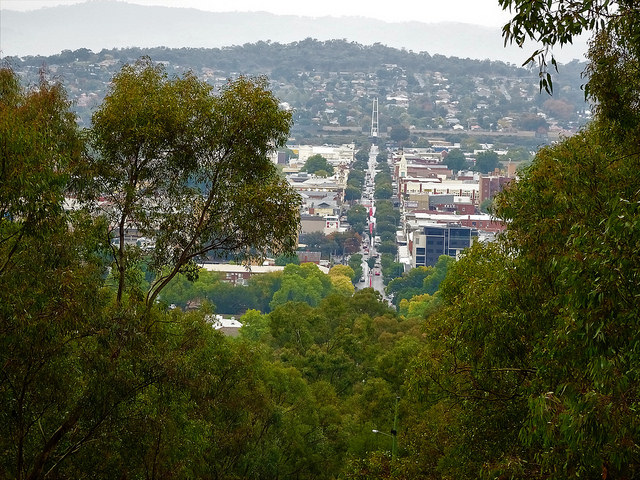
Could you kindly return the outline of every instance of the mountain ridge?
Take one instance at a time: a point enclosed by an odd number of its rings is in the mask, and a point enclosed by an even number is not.
[[[529,50],[511,46],[504,49],[500,29],[454,22],[424,23],[415,21],[405,22],[390,22],[362,17],[306,17],[291,15],[278,15],[265,12],[207,12],[191,8],[137,5],[115,0],[96,0],[78,4],[52,7],[26,12],[2,10],[0,17],[0,56],[52,55],[62,51],[83,48],[99,51],[103,49],[137,47],[145,48],[163,46],[171,48],[191,47],[198,48],[219,48],[263,41],[289,43],[308,38],[322,40],[345,39],[366,45],[379,44],[411,51],[465,58],[499,60],[520,65],[529,55]],[[578,43],[569,51],[560,53],[560,61],[578,58],[587,49]]]

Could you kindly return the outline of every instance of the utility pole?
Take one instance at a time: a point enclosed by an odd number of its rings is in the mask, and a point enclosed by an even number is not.
[[[397,455],[398,443],[397,438],[397,434],[398,412],[398,408],[399,396],[396,396],[395,407],[394,419],[393,428],[391,432],[392,438],[392,463],[396,461]]]
[[[399,396],[396,396],[395,405],[394,419],[393,423],[393,427],[390,433],[383,432],[376,429],[371,430],[373,433],[380,434],[392,438],[392,454],[391,463],[394,464],[397,457],[398,446],[397,435],[398,413],[398,408]]]

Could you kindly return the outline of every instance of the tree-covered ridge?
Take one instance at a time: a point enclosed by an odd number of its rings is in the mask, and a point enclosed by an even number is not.
[[[221,48],[135,48],[104,50],[95,53],[88,49],[62,52],[58,55],[46,56],[30,56],[10,59],[20,65],[40,66],[43,62],[49,65],[60,65],[77,61],[103,61],[109,58],[116,58],[125,62],[135,61],[142,56],[148,55],[156,61],[167,62],[172,65],[191,65],[193,69],[207,68],[214,65],[221,70],[249,73],[270,73],[277,68],[281,68],[283,72],[288,70],[357,71],[371,71],[386,63],[394,63],[400,65],[415,63],[417,69],[426,68],[437,71],[467,72],[467,68],[471,68],[470,74],[479,74],[512,75],[516,72],[520,71],[520,75],[527,75],[526,70],[520,70],[501,61],[465,59],[462,63],[459,58],[435,54],[431,55],[425,52],[418,53],[385,46],[381,44],[367,45],[341,40],[320,41],[310,38],[301,41],[284,44],[267,41]]]

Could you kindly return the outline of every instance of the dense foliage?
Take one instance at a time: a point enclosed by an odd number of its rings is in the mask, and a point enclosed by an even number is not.
[[[270,373],[259,371],[262,354],[256,346],[230,344],[205,323],[203,312],[192,315],[166,311],[153,299],[192,259],[211,251],[226,251],[245,257],[270,252],[290,252],[297,239],[297,197],[281,180],[266,154],[285,140],[291,115],[279,109],[263,80],[237,79],[216,95],[192,75],[173,79],[146,59],[127,67],[114,79],[111,94],[96,114],[94,128],[85,135],[79,132],[61,84],[51,85],[43,78],[37,88],[25,91],[10,68],[0,69],[0,107],[3,179],[0,191],[0,279],[1,405],[0,476],[8,478],[210,477],[255,475],[273,478],[272,472],[249,451],[259,446],[281,400],[266,396]],[[130,227],[157,239],[145,249],[121,241]],[[73,210],[63,208],[66,196],[72,202]],[[270,224],[268,230],[260,229],[259,218]],[[203,131],[206,126],[226,126]]]
[[[226,149],[239,169],[258,167],[247,183],[273,178],[262,157],[285,136],[289,118],[259,80],[242,79],[211,99],[208,88],[189,75],[171,79],[149,62],[126,67],[114,81],[112,94],[97,112],[95,130],[83,133],[77,130],[64,90],[43,80],[32,90],[23,89],[12,71],[0,68],[0,209],[0,477],[24,479],[100,478],[331,479],[338,478],[493,479],[637,478],[640,473],[639,368],[640,195],[638,138],[640,134],[640,50],[636,2],[589,2],[590,6],[617,5],[617,14],[595,35],[590,52],[588,92],[598,116],[581,133],[543,149],[495,201],[494,214],[508,222],[506,233],[490,244],[477,243],[456,262],[446,258],[432,269],[417,269],[388,282],[388,291],[395,294],[400,313],[390,308],[372,288],[353,292],[356,269],[341,264],[324,276],[313,264],[288,265],[282,274],[255,279],[244,292],[261,292],[261,308],[246,310],[239,339],[225,337],[213,329],[204,316],[223,297],[218,280],[203,272],[199,282],[181,255],[198,242],[215,242],[236,216],[275,214],[282,227],[281,250],[287,253],[292,219],[269,203],[269,189],[244,204],[194,165],[202,159],[224,163]],[[106,212],[142,229],[170,224],[182,201],[192,200],[197,213],[212,184],[217,186],[225,223],[208,223],[206,239],[185,219],[185,232],[171,228],[145,249],[113,245],[109,231],[120,231]],[[196,312],[168,309],[165,301],[183,302],[185,285],[199,289],[207,302]],[[390,201],[377,201],[378,226],[396,227],[399,214]],[[332,236],[332,251],[355,252],[362,239],[354,234]],[[65,195],[84,201],[96,193],[112,195],[113,212],[98,200],[63,209]],[[200,133],[201,114],[209,121],[239,127]],[[240,236],[237,244],[259,253],[265,239]],[[111,121],[117,110],[127,107],[139,124]],[[179,106],[184,91],[189,101],[202,100],[188,116]],[[383,271],[394,279],[392,253],[380,257]],[[537,3],[529,4],[532,17],[517,17],[535,30]],[[591,24],[576,10],[572,29]],[[144,295],[157,284],[159,303]],[[116,190],[103,191],[101,186],[124,181]],[[389,174],[383,167],[378,181],[385,186]]]
[[[214,97],[194,76],[170,77],[147,59],[127,67],[114,79],[111,95],[96,112],[94,130],[79,132],[62,87],[44,81],[34,90],[24,90],[11,70],[0,69],[0,104],[3,180],[1,187],[0,352],[0,476],[8,478],[336,478],[370,457],[389,472],[388,445],[371,431],[389,429],[410,358],[420,343],[419,318],[402,319],[370,288],[353,293],[361,271],[345,265],[334,266],[326,276],[314,264],[288,265],[282,273],[253,278],[247,287],[231,288],[212,274],[187,267],[183,259],[206,252],[196,245],[223,247],[216,239],[223,232],[244,250],[231,252],[241,256],[261,254],[261,242],[279,235],[273,246],[287,253],[289,228],[297,210],[289,214],[270,202],[296,200],[285,191],[269,188],[270,174],[262,148],[278,146],[290,116],[276,109],[261,80],[240,79]],[[240,339],[225,338],[211,327],[205,315],[226,305],[246,311]],[[217,211],[226,224],[209,224],[205,237],[188,221],[209,216],[202,214],[183,219],[182,229],[169,228],[186,201],[194,212],[206,212],[207,192],[216,191]],[[275,213],[283,228],[258,237],[235,235],[233,221],[248,215],[268,217]],[[362,240],[356,233],[346,233],[319,240],[346,254],[357,251]],[[237,171],[251,170],[232,195],[234,175],[219,184],[227,157]],[[136,246],[122,240],[132,226],[153,240]],[[202,123],[222,121],[227,128],[201,132]],[[193,299],[200,300],[201,309],[185,314],[182,309]],[[267,189],[249,193],[253,176]],[[120,109],[128,111],[127,121],[116,121]],[[252,201],[233,203],[239,192]],[[197,170],[204,161],[207,171]]]
[[[438,454],[437,469],[443,477],[470,478],[636,478],[640,469],[640,426],[636,412],[638,395],[638,303],[639,176],[640,158],[637,146],[640,118],[637,106],[639,51],[637,30],[638,11],[628,2],[580,2],[593,8],[583,24],[579,12],[567,12],[566,21],[575,22],[573,29],[588,27],[596,6],[619,5],[606,29],[602,27],[591,43],[588,88],[597,113],[595,121],[577,135],[541,150],[519,180],[497,197],[494,213],[508,222],[506,234],[493,245],[475,245],[449,272],[438,293],[440,308],[428,318],[428,345],[416,365],[413,392],[424,407],[424,415],[439,418],[430,425],[434,434],[448,429]],[[560,28],[556,25],[536,23],[537,9],[552,5],[543,2],[516,17],[533,31]],[[422,452],[434,453],[434,444],[415,445]]]

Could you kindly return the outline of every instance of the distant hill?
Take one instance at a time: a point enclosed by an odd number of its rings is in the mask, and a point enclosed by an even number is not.
[[[317,18],[276,15],[268,13],[216,13],[184,8],[135,5],[113,0],[97,0],[86,3],[48,8],[27,12],[2,10],[0,17],[0,56],[52,55],[62,51],[86,48],[96,51],[113,48],[166,46],[171,47],[217,48],[269,40],[273,42],[288,43],[310,38],[321,40],[344,39],[366,45],[381,44],[397,48],[463,58],[500,60],[520,64],[531,53],[514,47],[504,48],[500,29],[459,23],[435,23],[431,24],[415,22],[392,23],[361,17],[323,17]],[[583,42],[579,42],[558,56],[563,63],[575,58],[583,59],[582,54],[586,49]]]

